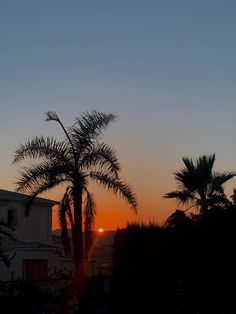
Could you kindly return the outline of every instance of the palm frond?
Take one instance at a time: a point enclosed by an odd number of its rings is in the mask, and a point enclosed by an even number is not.
[[[90,112],[87,111],[77,118],[73,126],[68,129],[68,133],[72,141],[77,153],[80,154],[85,148],[90,146],[92,141],[97,140],[101,136],[103,131],[107,128],[110,123],[115,120],[116,116],[113,114],[107,114],[100,112],[96,110],[93,110]]]
[[[92,194],[86,189],[85,188],[86,196],[86,201],[85,206],[83,212],[84,219],[84,223],[85,229],[84,227],[85,237],[85,252],[87,257],[89,257],[89,253],[93,243],[92,230],[94,226],[96,211],[96,206],[94,198]]]
[[[57,114],[55,113],[57,112],[49,111],[44,114],[46,114],[46,118],[45,121],[55,121],[59,122],[60,120]]]
[[[69,160],[67,150],[68,146],[65,142],[61,142],[54,138],[49,136],[45,138],[44,136],[38,137],[37,136],[33,139],[28,141],[24,144],[20,145],[20,146],[15,152],[14,158],[12,163],[14,164],[20,162],[26,158],[33,158],[31,159],[41,158],[56,159],[61,161],[65,163],[69,163]]]
[[[179,184],[180,190],[187,190],[194,194],[198,194],[200,198],[206,198],[209,185],[212,181],[213,170],[212,172],[215,159],[215,154],[208,156],[204,155],[197,158],[194,163],[191,158],[183,157],[183,161],[186,167],[175,173],[175,179]]]
[[[74,218],[72,213],[73,203],[73,189],[70,185],[68,188],[67,186],[68,201],[67,214],[69,221],[72,232],[74,229],[74,223],[75,225]]]
[[[38,163],[40,164],[31,164],[31,166],[25,167],[26,166],[21,167],[20,171],[20,175],[16,183],[18,192],[23,192],[30,193],[32,189],[33,189],[44,182],[48,181],[52,181],[56,180],[56,181],[60,180],[64,182],[70,180],[68,173],[69,171],[68,166],[52,160],[53,161]]]
[[[196,178],[197,176],[196,188],[201,198],[206,198],[209,186],[210,183],[211,185],[212,180],[214,161],[215,163],[215,154],[207,156],[205,155],[201,156],[196,159]]]
[[[229,173],[225,172],[226,173],[214,173],[212,178],[212,182],[211,189],[209,193],[210,195],[216,191],[217,192],[223,192],[223,187],[222,189],[223,184],[227,182],[229,180],[233,178],[236,174],[236,173],[230,172]]]
[[[51,189],[64,183],[64,182],[66,182],[61,179],[54,178],[53,180],[49,181],[43,181],[31,189],[28,199],[27,204],[26,202],[25,215],[28,216],[29,216],[31,208],[32,205],[36,197],[40,194],[47,191],[51,190]]]
[[[107,171],[110,171],[117,176],[119,171],[120,171],[120,166],[118,158],[115,150],[110,147],[106,144],[105,143],[101,143],[101,144],[95,146],[90,149],[84,153],[79,165],[81,169],[86,168],[96,167],[96,166],[107,169]]]
[[[207,156],[205,155],[201,156],[196,159],[196,167],[201,174],[206,176],[207,177],[211,175],[212,173],[213,168],[215,160],[215,154],[214,154]]]
[[[91,231],[94,225],[96,213],[96,204],[93,195],[86,189],[85,188],[86,194],[86,201],[83,213],[84,217],[84,220],[85,230]]]
[[[196,171],[192,169],[190,173],[187,169],[183,169],[179,171],[174,173],[175,179],[177,182],[180,189],[184,189],[188,190],[192,192],[195,192],[198,185],[198,179],[196,175]]]
[[[77,164],[77,159],[75,147],[72,139],[69,133],[61,121],[56,113],[57,112],[53,112],[49,111],[50,112],[46,112],[46,121],[55,121],[59,123],[63,131],[66,136],[66,141],[63,142],[71,144],[70,145],[70,149],[68,146],[68,151],[70,156],[72,156],[74,163],[75,167]]]
[[[184,191],[175,191],[167,193],[164,196],[164,198],[175,198],[178,202],[178,204],[181,204],[186,205],[192,203],[195,199],[194,195],[188,191],[186,190],[182,190]]]
[[[90,173],[90,177],[102,185],[109,190],[113,191],[116,194],[120,194],[131,206],[134,210],[136,214],[137,212],[137,202],[136,197],[130,186],[126,184],[121,180],[115,176],[108,173],[108,174],[103,172],[95,171],[91,171]]]
[[[74,127],[80,126],[79,127],[82,136],[92,138],[96,138],[101,135],[102,131],[106,129],[110,122],[114,121],[116,117],[114,114],[107,114],[100,112],[96,110],[91,110],[93,111],[89,112],[88,111],[83,114],[82,114],[80,118],[76,118],[76,123],[75,121]]]
[[[195,169],[195,167],[192,159],[188,157],[183,157],[182,160],[185,166],[188,170],[189,172],[193,172]]]
[[[71,215],[71,187],[68,187],[60,203],[58,213],[59,222],[61,229],[61,237],[62,243],[64,248],[65,256],[70,256],[71,254],[71,248],[70,239],[68,231],[68,223],[67,218],[68,216],[71,226],[71,231],[74,227],[73,217]]]

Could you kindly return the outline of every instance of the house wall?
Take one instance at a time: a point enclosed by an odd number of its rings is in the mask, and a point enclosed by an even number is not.
[[[23,279],[24,277],[24,273],[23,260],[26,259],[46,259],[48,262],[48,274],[53,273],[54,267],[58,268],[59,263],[58,259],[53,250],[47,251],[25,251],[21,250],[23,251],[9,252],[8,251],[8,255],[11,259],[12,256],[10,268],[9,266],[8,268],[1,260],[0,263],[0,281],[8,281],[12,279]]]
[[[0,219],[3,219],[6,223],[7,221],[8,208],[16,208],[17,214],[17,223],[15,227],[14,225],[15,231],[14,233],[18,241],[33,242],[42,242],[48,244],[52,243],[51,233],[52,225],[52,209],[50,205],[46,204],[37,203],[32,206],[30,215],[27,218],[25,215],[25,203],[21,202],[10,201],[0,202]]]

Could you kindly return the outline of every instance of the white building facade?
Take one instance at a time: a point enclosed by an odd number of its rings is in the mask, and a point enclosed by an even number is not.
[[[10,266],[7,267],[2,258],[0,261],[0,280],[7,281],[13,279],[38,280],[42,280],[46,279],[50,276],[50,272],[56,268],[60,267],[59,255],[58,248],[52,245],[52,206],[57,205],[58,202],[41,198],[36,198],[32,205],[30,214],[28,217],[25,215],[26,205],[29,199],[27,195],[4,190],[0,189],[0,221],[14,228],[13,234],[15,239],[8,238],[2,235],[0,238],[0,250],[6,253],[4,254],[10,262]]]

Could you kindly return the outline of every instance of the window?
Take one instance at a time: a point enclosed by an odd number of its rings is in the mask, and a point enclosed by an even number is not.
[[[15,208],[8,208],[7,221],[7,222],[10,227],[11,225],[12,227],[17,225],[17,209]]]

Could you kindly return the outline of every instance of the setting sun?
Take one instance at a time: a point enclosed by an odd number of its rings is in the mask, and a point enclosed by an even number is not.
[[[102,227],[98,228],[98,233],[104,233],[105,229],[104,231],[104,228],[100,228]]]

